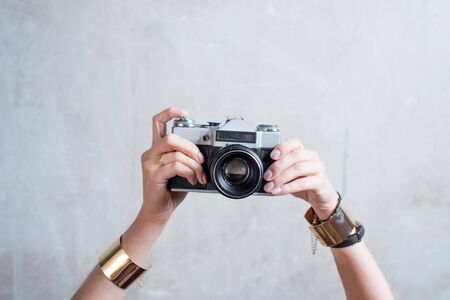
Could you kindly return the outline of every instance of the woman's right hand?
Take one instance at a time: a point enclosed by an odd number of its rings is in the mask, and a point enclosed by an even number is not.
[[[176,207],[180,204],[185,197],[187,193],[177,192],[171,192],[167,187],[168,180],[175,176],[180,176],[185,178],[192,184],[200,183],[206,184],[206,177],[201,165],[204,161],[204,157],[194,143],[174,134],[167,135],[167,122],[174,118],[179,118],[187,116],[187,112],[179,108],[168,108],[153,117],[153,138],[152,147],[143,153],[141,159],[143,179],[143,183],[144,201],[141,209],[141,213],[148,221],[157,225],[165,225]]]

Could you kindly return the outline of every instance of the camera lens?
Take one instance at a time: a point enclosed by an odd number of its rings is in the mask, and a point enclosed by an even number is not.
[[[248,164],[247,163],[244,159],[240,158],[232,158],[231,160],[225,163],[224,164],[224,175],[227,181],[232,184],[241,184],[245,182],[249,177],[250,173]]]
[[[240,199],[251,195],[259,188],[262,182],[263,165],[259,157],[254,151],[249,148],[239,144],[233,144],[225,147],[219,150],[214,156],[211,163],[210,173],[212,180],[218,191],[229,198]]]

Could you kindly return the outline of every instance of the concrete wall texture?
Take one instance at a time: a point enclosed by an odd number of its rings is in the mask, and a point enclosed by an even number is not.
[[[135,216],[141,201],[140,154],[151,145],[151,116],[171,104],[183,107],[198,121],[222,120],[228,115],[243,115],[252,124],[268,122],[279,124],[283,137],[299,136],[307,147],[318,151],[351,213],[367,227],[366,241],[385,273],[398,299],[450,299],[450,173],[450,1],[34,1],[0,0],[0,299],[63,299],[71,296],[95,263],[101,251],[122,233]],[[274,198],[256,197],[235,201],[216,195],[190,194],[176,213],[147,260],[154,266],[146,276],[144,288],[132,287],[127,299],[341,299],[345,297],[329,250],[321,247],[315,256],[311,256],[309,231],[302,215],[308,207],[303,201],[287,196]]]

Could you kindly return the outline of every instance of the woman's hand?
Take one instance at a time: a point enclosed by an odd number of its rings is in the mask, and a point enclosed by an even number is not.
[[[195,144],[174,134],[166,135],[167,131],[166,123],[174,118],[186,117],[187,113],[183,110],[178,108],[168,108],[153,117],[153,138],[152,147],[142,154],[141,160],[142,166],[144,199],[141,211],[151,222],[159,225],[163,225],[167,222],[174,210],[181,202],[185,198],[186,193],[168,191],[167,184],[169,179],[177,175],[185,178],[192,184],[201,183],[206,184],[206,177],[201,166],[204,161],[204,157]]]
[[[331,215],[337,205],[338,195],[327,175],[324,166],[319,156],[316,152],[305,149],[298,138],[291,138],[275,147],[271,153],[271,158],[275,161],[266,171],[264,175],[265,180],[268,181],[264,187],[265,191],[277,195],[291,194],[308,202],[313,208],[320,219],[325,220]]]

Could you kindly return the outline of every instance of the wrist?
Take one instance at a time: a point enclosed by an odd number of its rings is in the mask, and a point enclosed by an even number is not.
[[[170,218],[171,214],[170,212],[153,213],[144,205],[143,205],[140,210],[137,216],[136,217],[136,221],[150,227],[155,228],[164,228]]]
[[[145,212],[141,209],[133,223],[129,227],[122,236],[122,244],[123,248],[128,255],[137,263],[143,265],[145,258],[153,245],[159,236],[163,231],[165,227],[166,223],[154,222],[153,218],[148,218]]]
[[[141,222],[153,227],[164,227],[167,223],[171,216],[174,211],[168,207],[162,208],[156,207],[153,203],[157,201],[147,200],[149,201],[144,201],[138,214],[136,218]]]
[[[326,220],[333,214],[338,204],[338,202],[339,196],[337,192],[333,190],[329,197],[328,195],[325,201],[326,204],[320,205],[311,205],[314,210],[314,211],[317,216],[321,221]]]

